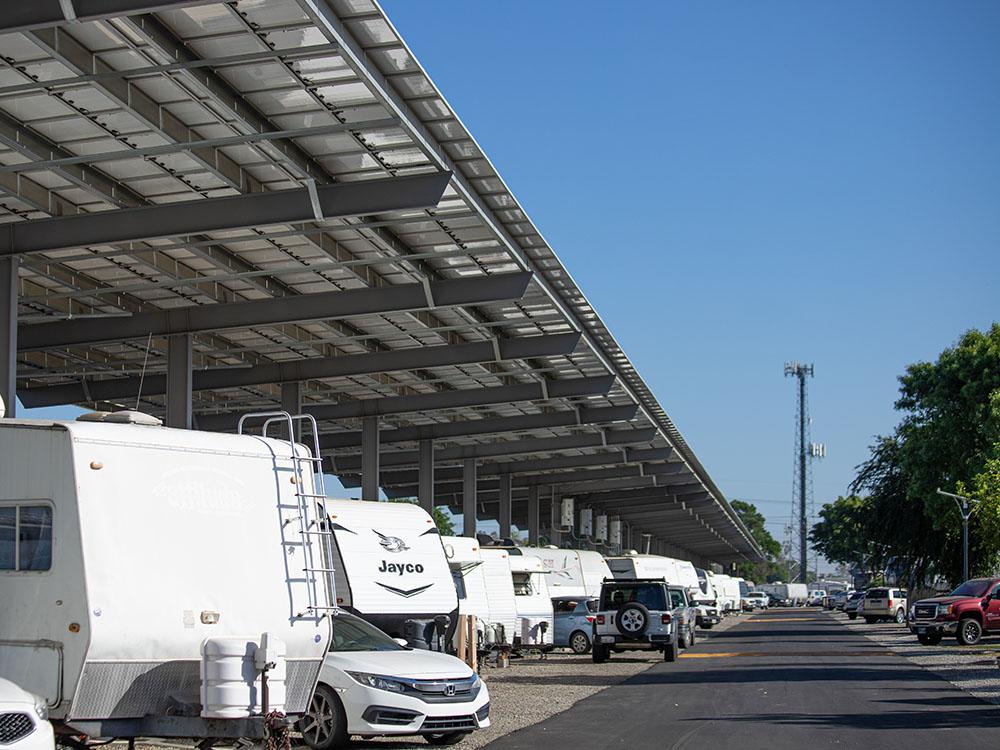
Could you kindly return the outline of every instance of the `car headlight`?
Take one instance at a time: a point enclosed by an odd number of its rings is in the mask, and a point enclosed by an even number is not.
[[[913,620],[914,618],[915,620],[915,605],[914,605],[910,607],[909,612],[909,619]]]
[[[954,609],[955,605],[951,604],[950,604],[946,606],[944,613],[946,616],[951,615],[954,613]]]
[[[404,692],[406,688],[406,684],[394,678],[375,674],[348,671],[347,674],[358,683],[365,686],[396,693],[400,693]]]
[[[41,697],[35,696],[34,701],[34,710],[39,719],[43,721],[48,720],[49,716],[49,709],[45,700]]]

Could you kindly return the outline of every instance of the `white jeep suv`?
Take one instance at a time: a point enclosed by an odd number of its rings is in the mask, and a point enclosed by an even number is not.
[[[604,663],[612,652],[628,650],[658,650],[663,652],[665,661],[676,661],[682,642],[692,643],[696,616],[695,610],[689,608],[686,594],[683,588],[669,586],[663,579],[616,579],[604,581],[597,610],[594,614],[592,659],[594,663]]]

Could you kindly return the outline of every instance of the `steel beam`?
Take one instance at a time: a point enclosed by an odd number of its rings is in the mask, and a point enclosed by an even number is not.
[[[362,458],[363,462],[362,477],[362,500],[373,501],[379,501],[379,451],[380,435],[377,417],[366,417],[362,423]]]
[[[330,420],[360,418],[367,416],[380,416],[524,401],[550,399],[594,395],[603,395],[609,392],[614,383],[614,376],[591,377],[553,380],[548,380],[544,383],[530,383],[486,388],[443,391],[402,396],[367,399],[308,407],[305,411],[319,420]],[[222,414],[205,415],[197,420],[202,429],[225,431],[235,426],[243,412],[230,412]]]
[[[17,412],[16,388],[18,293],[19,289],[18,258],[0,258],[0,411],[5,411],[7,417],[15,417]]]
[[[118,319],[110,326],[106,320],[91,318],[21,326],[18,345],[21,350],[43,349],[187,333],[196,333],[257,326],[332,319],[371,314],[414,311],[444,306],[455,306],[520,299],[526,291],[532,276],[527,271],[433,282],[428,287],[420,283],[324,292],[259,300],[178,307],[136,314]]]
[[[435,471],[433,441],[428,439],[419,442],[419,460],[418,503],[429,513],[433,511],[434,505],[434,475]]]
[[[382,442],[410,442],[426,439],[436,439],[475,435],[625,421],[632,419],[638,410],[636,405],[596,408],[576,408],[558,412],[509,417],[503,417],[412,426],[385,431]],[[321,437],[321,449],[330,450],[359,445],[361,435],[356,432],[330,433]]]
[[[434,452],[436,464],[449,463],[459,463],[466,457],[491,458],[540,453],[545,454],[568,450],[647,444],[656,438],[656,431],[653,427],[640,429],[604,430],[594,433],[580,433],[550,438],[528,438],[439,449]],[[415,466],[418,462],[417,451],[397,451],[383,455],[382,465],[396,467]],[[331,462],[332,473],[348,473],[360,469],[360,457],[356,454],[335,456]]]
[[[531,357],[564,355],[572,352],[579,340],[580,333],[568,333],[430,347],[416,347],[354,355],[275,362],[250,368],[235,368],[199,371],[194,373],[193,390],[204,390],[337,377],[495,361],[498,353],[501,360]],[[131,377],[22,389],[19,393],[25,406],[40,406],[108,401],[132,398],[138,393],[140,377]],[[163,395],[166,387],[166,377],[161,375],[147,376],[142,386],[142,392],[148,395]],[[360,445],[360,434],[352,445]]]
[[[502,539],[510,538],[511,534],[512,498],[512,476],[509,474],[500,475],[499,498],[499,512],[498,516],[499,530],[499,537]]]
[[[209,4],[218,0],[72,0],[71,6],[73,18],[68,18],[60,0],[31,0],[27,2],[7,2],[0,17],[0,32],[5,33],[63,25],[75,21],[92,21],[107,18],[176,9],[192,6]]]
[[[167,349],[166,400],[166,414],[165,423],[167,427],[190,429],[192,425],[192,392],[193,346],[191,334],[169,336]]]
[[[536,486],[529,488],[528,500],[527,521],[529,545],[534,546],[538,545],[540,515],[539,512],[539,488]]]
[[[256,226],[293,223],[316,220],[308,189],[290,189],[114,210],[12,223],[0,236],[0,256],[184,235]],[[412,209],[429,208],[437,205],[451,177],[449,171],[436,173],[325,185],[316,188],[321,215],[328,219]]]
[[[463,530],[464,536],[475,539],[477,528],[477,490],[476,463],[474,459],[465,459],[463,466],[464,474],[462,486]]]

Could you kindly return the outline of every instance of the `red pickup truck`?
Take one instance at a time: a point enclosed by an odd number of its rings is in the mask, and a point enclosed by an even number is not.
[[[985,633],[1000,632],[1000,578],[970,579],[957,587],[950,595],[920,600],[913,605],[910,612],[909,629],[916,634],[920,644],[937,645],[945,635],[954,635],[961,644],[972,645],[978,642]]]

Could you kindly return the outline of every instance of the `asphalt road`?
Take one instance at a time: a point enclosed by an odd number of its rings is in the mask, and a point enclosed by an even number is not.
[[[750,616],[734,627],[702,642],[675,664],[664,663],[582,701],[550,719],[488,744],[489,750],[615,748],[781,750],[841,745],[874,749],[960,747],[964,750],[1000,747],[1000,709],[967,695],[942,679],[842,626],[835,615],[802,609],[773,611]]]

